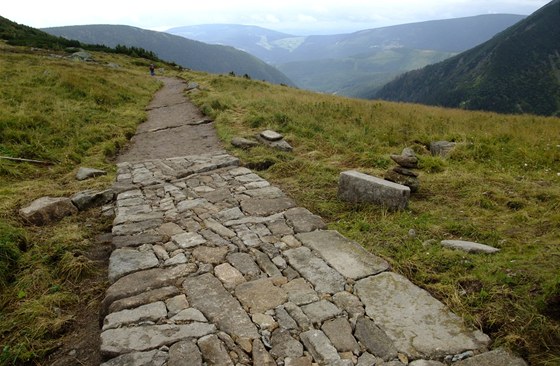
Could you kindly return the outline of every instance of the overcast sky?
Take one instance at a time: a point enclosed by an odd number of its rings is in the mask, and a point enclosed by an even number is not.
[[[255,25],[299,35],[345,33],[359,30],[420,21],[452,18],[482,14],[503,13],[528,15],[549,2],[549,0],[274,0],[167,0],[163,1],[145,0],[96,0],[90,1],[68,0],[2,0],[0,4],[0,15],[18,23],[38,28],[56,26],[94,24],[121,24],[162,31],[173,27],[189,25],[221,23]]]

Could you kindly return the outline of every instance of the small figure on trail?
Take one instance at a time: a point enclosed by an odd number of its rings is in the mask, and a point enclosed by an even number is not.
[[[155,74],[155,68],[154,64],[150,64],[149,68],[151,76],[154,76]]]

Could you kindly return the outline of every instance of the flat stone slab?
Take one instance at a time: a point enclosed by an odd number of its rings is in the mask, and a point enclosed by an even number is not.
[[[121,366],[125,365],[130,366],[164,366],[168,359],[168,354],[165,352],[157,350],[151,350],[153,351],[141,352],[135,352],[122,355],[114,358],[106,362],[101,364],[101,366]]]
[[[280,198],[264,199],[256,198],[246,199],[241,202],[241,207],[243,211],[246,215],[265,216],[284,211],[295,206],[294,202],[290,199],[286,197]]]
[[[390,266],[386,261],[368,252],[357,243],[346,238],[336,231],[328,230],[330,231],[317,231],[306,233],[297,234],[296,237],[300,240],[302,244],[317,252],[327,263],[345,277],[356,280],[388,270]]]
[[[245,307],[249,308],[249,312],[253,314],[258,313],[263,313],[285,303],[288,299],[286,291],[279,287],[274,286],[272,279],[266,278],[240,284],[236,287],[235,292],[236,296]]]
[[[109,266],[108,277],[110,282],[114,282],[119,278],[127,274],[141,270],[152,268],[157,266],[159,263],[158,259],[152,251],[140,251],[133,249],[124,248],[114,250],[111,255],[109,261]]]
[[[342,275],[327,265],[324,261],[313,254],[309,248],[305,247],[301,247],[285,251],[284,254],[287,257],[290,264],[295,269],[306,279],[313,285],[316,291],[326,293],[336,293],[344,290],[346,282]]]
[[[154,349],[166,345],[170,345],[177,342],[191,338],[198,338],[216,332],[216,327],[212,324],[194,322],[190,324],[182,325],[153,325],[114,329],[107,330],[101,333],[101,353],[106,356],[112,356],[135,351],[144,351]]]
[[[427,292],[413,284],[403,276],[388,271],[375,276],[360,280],[355,285],[355,291],[365,306],[367,315],[382,329],[393,342],[398,351],[407,355],[411,358],[436,358],[451,354],[457,354],[467,350],[476,350],[486,347],[491,340],[486,335],[479,331],[467,329],[461,319],[450,311],[440,302],[434,298]]]
[[[462,250],[466,252],[473,253],[481,253],[492,254],[500,251],[500,249],[496,248],[486,245],[473,242],[458,240],[441,240],[441,245],[448,248]]]
[[[267,140],[272,141],[277,141],[283,139],[283,135],[275,131],[271,130],[265,130],[260,133],[260,136]]]
[[[458,362],[454,363],[455,366],[527,366],[527,363],[522,359],[518,357],[514,356],[510,353],[502,349],[497,349],[492,351],[475,356]]]
[[[109,314],[104,320],[103,330],[111,329],[134,323],[144,322],[148,321],[155,322],[166,317],[167,315],[167,309],[165,303],[161,301],[144,305],[134,309],[127,309]]]
[[[354,203],[370,203],[382,206],[392,210],[401,210],[406,208],[410,194],[410,188],[405,186],[372,176],[354,171],[341,172],[339,179],[338,196],[342,200]]]
[[[255,339],[260,337],[259,333],[246,312],[242,308],[238,300],[236,299],[227,291],[219,280],[211,274],[207,273],[199,276],[187,278],[183,284],[189,303],[194,307],[198,309],[213,323],[217,325],[219,329],[233,336]]]

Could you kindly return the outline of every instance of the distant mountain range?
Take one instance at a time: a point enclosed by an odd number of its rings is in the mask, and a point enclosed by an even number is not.
[[[560,116],[560,0],[554,0],[530,16],[480,45],[440,63],[428,66],[420,70],[408,72],[385,86],[375,95],[379,98],[389,100],[423,103],[433,105],[510,113],[524,113]]]
[[[247,75],[254,79],[263,80],[278,84],[295,85],[290,79],[277,69],[254,56],[229,46],[212,45],[161,32],[157,32],[124,25],[84,25],[47,28],[42,29],[49,34],[92,44],[100,44],[112,47],[120,45],[131,47],[138,47],[155,52],[160,59],[174,62],[186,68],[213,73],[228,73],[233,72],[238,75]]]
[[[296,36],[253,26],[224,24],[220,25],[204,25],[172,28],[166,32],[205,42],[232,46],[250,53],[275,66],[292,80],[300,87],[316,91],[360,97],[371,97],[377,89],[401,73],[435,63],[482,43],[501,31],[523,19],[522,15],[497,14],[408,24],[367,30],[346,34],[311,36]]]

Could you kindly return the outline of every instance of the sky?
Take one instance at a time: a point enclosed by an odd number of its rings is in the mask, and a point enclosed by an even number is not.
[[[163,31],[173,27],[216,23],[255,25],[296,35],[347,33],[360,30],[421,21],[500,13],[528,15],[546,4],[551,0],[275,0],[166,0],[161,2],[150,0],[102,0],[88,1],[66,0],[2,0],[0,4],[0,15],[18,23],[37,28],[72,25],[99,24],[123,24],[153,30]]]

